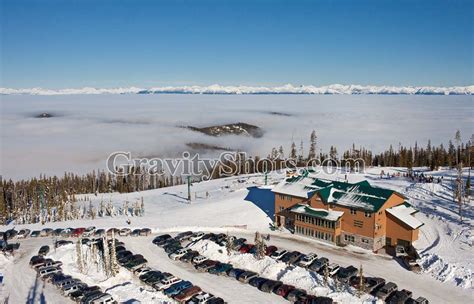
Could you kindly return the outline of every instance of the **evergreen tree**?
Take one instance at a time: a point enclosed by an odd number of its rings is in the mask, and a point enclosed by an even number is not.
[[[315,159],[316,157],[317,149],[316,151],[317,145],[317,139],[316,132],[317,131],[313,130],[310,136],[310,145],[309,150],[308,159]]]
[[[295,159],[296,161],[297,157],[296,144],[293,142],[292,141],[290,152],[290,156],[289,154],[290,159]]]

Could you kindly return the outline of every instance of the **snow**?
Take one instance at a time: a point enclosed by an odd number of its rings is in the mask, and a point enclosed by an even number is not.
[[[422,86],[418,87],[408,86],[399,87],[395,86],[352,85],[334,84],[320,87],[308,85],[295,86],[291,84],[287,84],[282,86],[268,87],[258,86],[224,86],[217,84],[206,86],[171,86],[148,88],[139,88],[135,87],[123,88],[99,88],[87,87],[76,89],[71,88],[65,89],[59,89],[27,88],[22,89],[6,88],[0,88],[0,94],[5,95],[21,94],[32,95],[53,95],[102,94],[175,94],[380,94],[435,95],[470,95],[474,94],[474,85],[468,86],[437,87],[429,86]]]
[[[464,222],[460,223],[456,203],[452,201],[452,185],[457,173],[453,170],[443,169],[433,172],[425,171],[425,175],[443,176],[443,184],[428,184],[414,183],[409,179],[399,177],[380,179],[381,170],[391,173],[404,172],[404,168],[368,168],[364,174],[347,174],[350,183],[367,180],[374,186],[389,188],[406,196],[409,203],[418,210],[417,217],[424,224],[420,229],[419,240],[414,244],[420,255],[419,262],[423,269],[421,275],[407,271],[395,260],[381,253],[377,254],[352,246],[338,247],[284,231],[271,231],[268,226],[273,220],[273,202],[263,198],[265,193],[271,193],[272,185],[279,183],[286,173],[271,172],[268,177],[269,186],[264,186],[264,176],[255,174],[196,183],[192,186],[193,200],[190,204],[186,201],[187,193],[186,185],[177,186],[142,192],[122,194],[118,193],[80,196],[92,200],[93,204],[111,200],[117,206],[121,206],[125,200],[132,201],[139,199],[143,196],[145,204],[145,215],[141,217],[130,217],[131,225],[127,224],[124,216],[97,218],[93,220],[79,220],[67,222],[14,226],[17,230],[24,228],[34,229],[95,226],[100,228],[119,227],[137,228],[150,227],[154,234],[148,237],[121,238],[133,252],[143,254],[153,267],[167,271],[191,281],[207,291],[223,297],[228,303],[237,303],[241,294],[251,294],[251,299],[261,302],[283,303],[280,298],[260,292],[252,287],[224,278],[198,273],[194,269],[179,262],[172,261],[158,248],[150,242],[157,233],[176,232],[188,230],[230,233],[252,241],[255,231],[271,235],[270,244],[286,250],[297,250],[304,253],[315,252],[342,266],[352,265],[358,268],[362,264],[367,275],[383,277],[396,283],[399,287],[411,290],[415,296],[425,296],[432,303],[461,303],[474,296],[472,281],[474,265],[473,252],[474,237],[472,230],[474,215],[471,202],[464,207]],[[29,259],[43,244],[52,244],[52,238],[20,239],[20,251],[14,257],[0,260],[0,271],[6,275],[2,296],[9,296],[12,303],[23,303],[32,289],[37,291],[37,297],[44,296],[48,303],[62,303],[63,297],[49,285],[35,287],[34,271],[28,266]],[[213,244],[199,243],[200,250],[219,259],[232,259],[232,263],[248,267],[260,273],[302,286],[319,294],[329,294],[344,302],[354,298],[351,289],[336,293],[333,289],[324,287],[318,276],[309,276],[303,269],[292,269],[268,259],[256,261],[249,255],[234,255],[230,257],[221,254]],[[117,279],[101,282],[101,278],[92,271],[90,276],[95,284],[100,284],[117,298],[126,300],[132,297],[144,302],[158,295],[150,293],[123,269]],[[71,248],[64,248],[50,254],[65,261],[65,270],[77,274]],[[346,172],[340,172],[336,175],[318,174],[321,178],[344,180]],[[13,224],[1,230],[13,228]],[[209,198],[204,194],[209,191]]]
[[[62,271],[66,274],[79,279],[90,286],[97,285],[105,292],[109,293],[116,299],[129,301],[134,300],[143,303],[175,303],[161,293],[157,292],[150,287],[146,287],[129,271],[122,267],[115,277],[107,278],[101,269],[97,269],[91,260],[86,266],[84,273],[80,272],[77,266],[76,259],[77,257],[75,247],[75,243],[57,248],[48,255],[49,258],[63,262]],[[82,245],[82,252],[86,256],[85,261],[89,260],[88,256],[91,256],[90,250],[90,246]]]
[[[424,224],[412,215],[418,211],[412,207],[408,207],[404,205],[401,205],[390,208],[389,207],[386,211],[394,216],[412,228],[415,229],[423,225]]]

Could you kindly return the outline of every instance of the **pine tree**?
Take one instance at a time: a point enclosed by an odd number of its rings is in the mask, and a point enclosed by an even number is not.
[[[293,142],[292,141],[290,152],[290,156],[289,156],[291,159],[295,159],[296,161],[297,157],[296,144]]]
[[[226,247],[227,255],[230,256],[232,252],[232,251],[234,248],[234,242],[233,240],[229,235],[228,233],[226,236]]]
[[[255,234],[255,238],[254,243],[256,248],[255,253],[255,257],[260,260],[261,258],[262,260],[265,256],[265,244],[260,233],[257,231]]]
[[[328,284],[329,274],[328,264],[327,263],[324,265],[323,274],[323,278],[325,286],[329,285]]]
[[[365,286],[363,272],[363,268],[361,263],[359,270],[359,286],[357,294],[358,298],[359,296],[360,298],[365,291]]]
[[[315,159],[316,157],[316,152],[317,138],[315,130],[313,130],[310,136],[310,145],[309,150],[308,159]]]

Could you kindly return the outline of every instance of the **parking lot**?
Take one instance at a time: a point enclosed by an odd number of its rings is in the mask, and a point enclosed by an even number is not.
[[[400,272],[400,266],[390,259],[361,252],[352,251],[342,248],[327,246],[292,235],[287,236],[283,235],[272,235],[268,245],[276,245],[278,249],[295,250],[305,253],[314,252],[320,257],[327,257],[331,263],[336,263],[342,266],[352,265],[356,267],[361,263],[364,268],[364,275],[381,277],[394,282],[398,285],[398,289],[407,289],[413,291],[413,297],[423,296],[429,299],[431,303],[463,302],[468,296],[468,292],[456,289],[447,290],[447,286],[425,277],[424,280],[417,280],[419,275],[408,271]],[[162,248],[158,247],[151,242],[158,235],[147,233],[141,236],[117,236],[127,249],[143,256],[147,261],[148,266],[165,272],[169,272],[184,280],[188,280],[202,289],[230,303],[289,303],[284,298],[274,294],[261,292],[256,288],[225,276],[218,276],[203,272],[199,272],[190,264],[171,260]],[[36,279],[35,271],[29,266],[29,259],[37,253],[42,245],[52,245],[54,241],[62,239],[76,241],[75,237],[46,237],[30,237],[23,239],[14,239],[15,242],[19,242],[21,246],[16,254],[15,263],[4,270],[6,289],[10,290],[9,299],[12,303],[23,303],[26,295],[44,299],[48,303],[64,303],[73,302],[58,293],[57,289],[48,284]],[[246,238],[252,244],[254,233],[241,231],[233,231],[233,236]],[[141,282],[136,278],[132,280],[130,288],[140,288]],[[20,271],[26,275],[20,277],[8,275],[13,271]],[[172,233],[173,237],[180,232]]]

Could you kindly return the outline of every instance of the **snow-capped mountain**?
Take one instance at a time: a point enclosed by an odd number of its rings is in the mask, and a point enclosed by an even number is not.
[[[19,89],[9,88],[0,88],[0,94],[5,95],[66,95],[89,94],[343,94],[347,95],[354,94],[392,94],[415,95],[474,95],[474,85],[466,86],[441,87],[425,86],[416,87],[410,86],[404,86],[400,87],[394,86],[349,85],[335,84],[319,87],[311,85],[307,85],[295,86],[291,84],[273,87],[253,86],[224,86],[217,84],[208,86],[169,86],[149,88],[139,88],[135,87],[123,88],[97,88],[87,87],[75,89],[54,89],[32,88]]]

